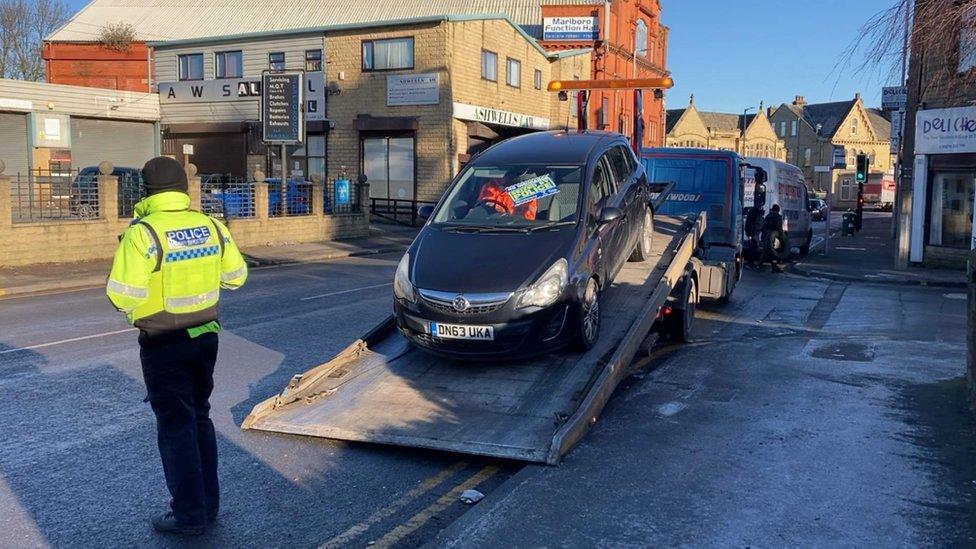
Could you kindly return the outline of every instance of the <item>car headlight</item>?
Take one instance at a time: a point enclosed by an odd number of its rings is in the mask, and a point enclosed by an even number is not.
[[[416,293],[414,287],[409,278],[409,264],[410,262],[409,253],[405,253],[398,266],[396,271],[393,285],[394,289],[394,293],[397,298],[412,303],[416,303]]]
[[[519,299],[517,307],[521,308],[530,306],[543,307],[551,305],[561,296],[568,284],[568,262],[562,258],[557,261],[534,283],[526,289]]]

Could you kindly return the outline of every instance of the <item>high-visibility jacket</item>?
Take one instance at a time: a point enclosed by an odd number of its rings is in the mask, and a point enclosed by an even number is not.
[[[201,326],[217,319],[217,306],[220,288],[236,289],[243,285],[247,277],[247,266],[229,231],[224,225],[204,214],[189,210],[190,200],[188,194],[170,191],[152,195],[136,204],[134,221],[121,237],[106,287],[108,297],[115,307],[124,312],[131,324],[152,334]]]
[[[478,202],[485,203],[491,206],[498,213],[504,213],[510,215],[517,215],[522,217],[527,220],[535,220],[538,207],[538,201],[534,199],[516,207],[513,200],[506,190],[504,184],[504,180],[500,180],[496,179],[488,182],[482,188],[478,197]]]

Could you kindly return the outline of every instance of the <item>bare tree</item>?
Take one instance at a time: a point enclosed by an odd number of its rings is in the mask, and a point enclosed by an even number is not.
[[[63,0],[0,0],[0,77],[27,80],[43,80],[45,75],[42,47],[44,38],[64,23],[69,15],[69,10]]]
[[[894,0],[890,6],[880,11],[862,26],[857,36],[843,53],[838,68],[853,66],[858,71],[879,70],[902,78],[903,60],[910,53],[926,60],[928,75],[935,77],[940,73],[944,77],[956,75],[956,58],[965,10],[972,10],[976,5],[972,0]]]

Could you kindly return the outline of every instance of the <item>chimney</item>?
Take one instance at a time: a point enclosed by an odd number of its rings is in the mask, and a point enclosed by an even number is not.
[[[801,95],[796,95],[792,105],[802,107],[806,105],[805,97]]]
[[[855,101],[859,101],[861,98],[861,94],[860,92],[856,92],[855,95]]]

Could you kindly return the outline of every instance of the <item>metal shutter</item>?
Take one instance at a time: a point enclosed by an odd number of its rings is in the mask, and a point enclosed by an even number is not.
[[[107,160],[117,167],[141,168],[154,154],[154,127],[152,123],[78,118],[72,117],[71,126],[72,166],[76,169],[97,165],[101,162]]]
[[[27,116],[22,114],[0,113],[0,158],[5,164],[4,174],[15,177],[19,173],[27,174],[28,168],[27,125]]]

